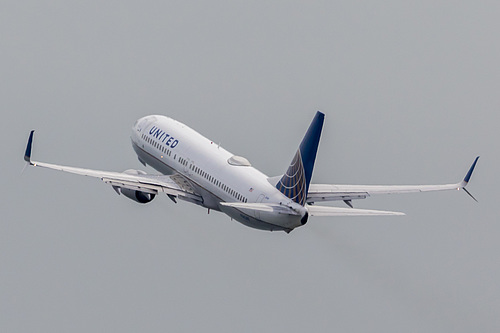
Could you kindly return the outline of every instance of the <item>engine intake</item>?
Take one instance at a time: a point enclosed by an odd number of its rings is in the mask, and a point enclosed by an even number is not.
[[[145,192],[139,189],[141,187],[137,187],[138,189],[122,187],[118,182],[109,182],[118,195],[122,194],[126,197],[132,200],[143,204],[151,202],[155,198],[156,194],[154,191],[149,192]],[[146,175],[147,173],[141,170],[130,169],[123,172],[124,174],[135,175]]]
[[[143,204],[148,203],[154,199],[156,195],[154,194],[144,192],[136,190],[128,189],[124,188],[120,188],[120,192],[125,196],[130,199]]]

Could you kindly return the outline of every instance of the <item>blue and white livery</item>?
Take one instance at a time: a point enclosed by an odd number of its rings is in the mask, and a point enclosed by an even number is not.
[[[187,126],[169,117],[158,115],[147,116],[137,120],[132,130],[131,142],[140,162],[145,166],[149,165],[161,174],[149,174],[140,170],[130,169],[123,172],[110,172],[64,166],[33,161],[31,157],[34,131],[30,133],[24,158],[29,165],[99,178],[104,182],[112,186],[115,191],[139,203],[149,203],[160,193],[165,193],[174,203],[179,199],[190,202],[210,210],[220,211],[243,224],[253,228],[272,231],[279,230],[287,232],[305,224],[310,216],[396,215],[405,215],[398,212],[353,209],[352,200],[363,199],[376,194],[402,193],[464,189],[470,195],[466,188],[479,157],[476,158],[463,181],[458,183],[443,185],[393,186],[340,185],[312,184],[311,181],[325,116],[318,110],[289,166],[283,176],[269,177],[253,167],[246,158],[234,155]],[[343,200],[349,207],[339,207],[312,205],[318,202]]]

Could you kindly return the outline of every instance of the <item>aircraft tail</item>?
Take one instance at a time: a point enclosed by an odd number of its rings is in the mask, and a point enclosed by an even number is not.
[[[276,188],[286,196],[295,202],[303,206],[305,205],[309,186],[312,175],[324,121],[324,114],[318,110],[308,129],[288,169],[276,185]]]

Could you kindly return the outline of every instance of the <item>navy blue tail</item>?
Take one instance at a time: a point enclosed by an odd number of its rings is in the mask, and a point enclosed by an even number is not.
[[[277,189],[289,198],[302,205],[305,205],[309,186],[312,175],[324,121],[324,114],[318,111],[308,129],[287,171],[276,185]]]

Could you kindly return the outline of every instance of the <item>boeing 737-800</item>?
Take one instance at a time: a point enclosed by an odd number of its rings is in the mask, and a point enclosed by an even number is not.
[[[312,184],[311,180],[316,156],[324,121],[324,114],[318,111],[308,129],[289,167],[283,175],[276,177],[269,177],[252,166],[246,158],[234,155],[187,126],[169,117],[158,115],[147,116],[137,120],[132,130],[131,142],[140,162],[145,166],[149,165],[161,173],[160,175],[148,174],[144,171],[131,169],[121,172],[109,172],[64,166],[33,161],[31,157],[34,131],[30,133],[24,158],[30,165],[99,178],[104,182],[112,186],[115,191],[139,203],[147,203],[153,200],[157,194],[163,192],[174,202],[180,199],[196,204],[210,210],[219,211],[249,227],[271,231],[280,230],[288,232],[305,224],[310,216],[395,215],[404,215],[403,213],[352,208],[352,200],[363,199],[376,194],[404,193],[463,189],[470,195],[466,188],[479,157],[473,163],[463,181],[453,184],[441,185],[381,186]],[[326,201],[344,201],[349,207],[336,207],[313,204]]]

